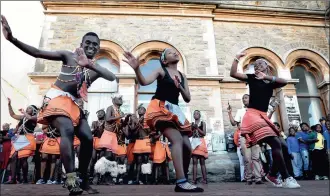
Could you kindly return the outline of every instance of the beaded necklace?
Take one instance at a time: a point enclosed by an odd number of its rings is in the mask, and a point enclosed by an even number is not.
[[[77,94],[79,97],[77,98],[82,98],[86,103],[87,101],[87,89],[90,87],[91,83],[90,72],[88,69],[84,69],[84,67],[79,66],[78,63],[75,66],[65,65],[64,64],[61,66],[69,68],[73,68],[75,69],[71,72],[70,73],[60,72],[60,74],[57,78],[57,80],[63,83],[67,83],[74,82],[77,84]],[[73,78],[68,80],[64,80],[59,78],[60,75],[73,76]],[[90,62],[94,63],[95,60],[94,59]],[[74,54],[77,56],[76,50]],[[78,62],[77,60],[75,61]]]

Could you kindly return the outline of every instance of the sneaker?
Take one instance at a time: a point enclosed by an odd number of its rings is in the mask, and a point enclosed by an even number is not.
[[[282,187],[282,183],[278,178],[274,177],[273,177],[268,174],[265,178],[266,180],[274,186],[277,187]]]
[[[37,184],[45,184],[44,180],[43,179],[39,179],[36,183]]]
[[[187,181],[184,182],[175,184],[177,185],[175,187],[175,192],[204,192],[204,189],[201,188],[191,184]]]
[[[329,180],[327,176],[323,176],[323,180]]]
[[[131,179],[129,182],[128,180],[128,185],[132,185],[133,183],[133,181]]]
[[[288,177],[288,179],[287,177],[283,183],[283,188],[300,188],[300,186],[297,182],[293,177]]]
[[[61,183],[56,180],[55,180],[51,182],[53,183],[51,184],[59,184]]]
[[[320,177],[317,175],[315,175],[315,180],[320,180]]]
[[[46,184],[50,185],[54,183],[50,180],[48,180]]]

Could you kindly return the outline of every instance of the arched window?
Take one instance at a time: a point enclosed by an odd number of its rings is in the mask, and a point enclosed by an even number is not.
[[[93,82],[91,86],[88,90],[88,103],[85,103],[85,109],[89,111],[91,113],[89,114],[88,121],[90,125],[93,121],[97,119],[97,117],[96,112],[100,109],[105,109],[109,106],[112,105],[112,101],[111,97],[112,93],[114,93],[118,91],[118,84],[116,80],[114,81],[108,81],[102,78],[98,78],[97,80]],[[119,66],[117,66],[111,58],[104,57],[100,57],[102,58],[97,59],[96,63],[103,67],[107,68],[109,70],[113,73],[115,74],[119,73]]]
[[[157,86],[157,80],[152,83],[152,84],[145,86],[138,85],[137,88],[138,88],[137,93],[138,91],[137,97],[138,105],[141,104],[143,104],[146,109],[150,101],[156,90]],[[148,62],[143,65],[141,65],[140,69],[143,76],[148,77],[152,72],[161,67],[161,65],[159,61],[159,59],[150,59]]]
[[[315,77],[312,73],[307,71],[303,65],[297,64],[291,71],[291,76],[295,79],[299,79],[299,83],[296,84],[296,90],[301,117],[302,121],[311,124],[309,125],[314,125],[318,123],[323,114],[323,107],[321,99],[318,91],[317,84]]]

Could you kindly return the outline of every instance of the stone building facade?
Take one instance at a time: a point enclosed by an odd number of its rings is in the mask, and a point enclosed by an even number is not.
[[[193,110],[200,110],[207,125],[207,139],[210,152],[217,152],[225,150],[225,133],[235,130],[230,124],[227,112],[228,102],[232,107],[234,116],[237,109],[242,107],[241,98],[243,94],[248,93],[248,87],[243,83],[233,79],[228,75],[236,53],[247,51],[247,56],[240,61],[240,70],[243,72],[252,71],[248,65],[257,57],[264,57],[271,65],[273,74],[289,80],[289,85],[273,93],[281,101],[272,120],[279,122],[285,131],[292,124],[302,121],[315,124],[319,118],[329,113],[329,26],[325,13],[329,4],[325,1],[224,1],[155,1],[43,1],[45,20],[40,46],[43,50],[73,50],[78,47],[84,34],[91,31],[97,33],[101,40],[101,51],[97,58],[100,64],[115,72],[119,79],[118,83],[110,83],[99,79],[90,89],[89,101],[85,106],[91,113],[89,121],[96,120],[96,110],[111,105],[111,93],[119,93],[124,96],[124,112],[134,112],[139,103],[147,104],[155,87],[155,83],[147,87],[139,87],[136,82],[133,70],[123,61],[123,51],[130,51],[135,55],[140,57],[142,68],[146,74],[159,65],[157,59],[164,48],[173,47],[180,53],[180,70],[186,74],[189,83],[192,99],[190,103],[179,102],[188,119],[192,120]],[[32,81],[33,100],[41,104],[42,97],[55,79],[62,63],[37,59],[34,72],[28,74]]]

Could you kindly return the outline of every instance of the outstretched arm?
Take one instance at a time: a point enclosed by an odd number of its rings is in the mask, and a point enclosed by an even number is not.
[[[148,85],[152,83],[159,77],[160,77],[160,72],[161,68],[160,68],[153,72],[147,77],[144,77],[139,67],[139,62],[138,58],[136,58],[129,52],[125,52],[124,55],[127,60],[124,59],[123,61],[130,65],[133,69],[134,70],[137,77],[137,80],[140,85],[144,86]]]
[[[230,72],[230,76],[234,78],[242,81],[246,81],[248,78],[246,74],[238,73],[237,70],[238,63],[240,58],[246,55],[245,53],[243,53],[236,55],[236,56],[232,64],[232,66]]]
[[[17,120],[19,120],[23,119],[24,115],[19,115],[15,114],[15,113],[12,108],[11,104],[11,100],[12,99],[8,98],[8,105],[9,113],[11,117]]]
[[[1,15],[1,19],[3,34],[5,38],[21,50],[26,53],[36,58],[41,58],[50,60],[61,61],[65,62],[65,56],[69,54],[71,53],[67,51],[57,51],[53,52],[40,50],[36,48],[26,44],[20,41],[13,36],[12,33],[11,29],[6,19],[3,15]]]

